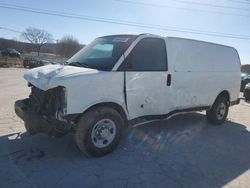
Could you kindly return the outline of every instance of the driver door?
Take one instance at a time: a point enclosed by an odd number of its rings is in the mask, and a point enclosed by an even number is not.
[[[121,65],[118,70],[125,71],[126,96],[127,108],[131,119],[144,116],[153,115],[161,115],[169,113],[173,106],[171,98],[171,75],[168,71],[167,60],[166,44],[164,39],[160,38],[143,38],[137,43],[130,53],[125,59]]]

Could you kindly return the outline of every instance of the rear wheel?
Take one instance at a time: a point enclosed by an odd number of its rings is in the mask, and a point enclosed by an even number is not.
[[[85,113],[79,121],[77,127],[75,137],[78,148],[84,153],[88,155],[98,157],[103,156],[113,151],[120,142],[124,125],[124,121],[121,115],[115,110],[111,108],[107,107],[99,107],[91,110]]]
[[[225,121],[228,114],[229,106],[229,102],[227,98],[225,97],[218,97],[211,108],[212,109],[207,110],[206,113],[207,118],[209,122],[215,125],[220,125]]]

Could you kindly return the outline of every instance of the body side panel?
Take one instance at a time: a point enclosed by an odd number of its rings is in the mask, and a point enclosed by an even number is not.
[[[237,100],[239,96],[240,80],[240,60],[237,51],[233,48],[221,45],[199,41],[177,38],[167,38],[167,43],[168,59],[169,65],[172,65],[173,71],[173,88],[176,93],[175,97],[177,108],[184,108],[202,105],[207,106],[207,105],[211,106],[219,93],[225,90],[229,92],[231,101]]]
[[[118,104],[123,107],[126,114],[127,114],[125,106],[124,95],[124,76],[123,72],[101,72],[101,73],[89,75],[80,76],[72,77],[65,79],[60,85],[66,87],[67,93],[67,114],[81,113],[93,105],[104,102],[113,102]]]

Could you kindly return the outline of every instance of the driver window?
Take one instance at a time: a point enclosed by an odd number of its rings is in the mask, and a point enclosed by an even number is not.
[[[137,44],[130,53],[121,65],[118,70],[123,71],[167,71],[167,58],[165,42],[163,39],[157,38],[145,38],[140,41]]]

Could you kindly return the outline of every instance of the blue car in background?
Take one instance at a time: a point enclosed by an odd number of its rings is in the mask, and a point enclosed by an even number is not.
[[[21,54],[21,53],[16,50],[11,48],[7,48],[7,49],[1,51],[1,55],[4,57],[13,57],[20,58]]]

